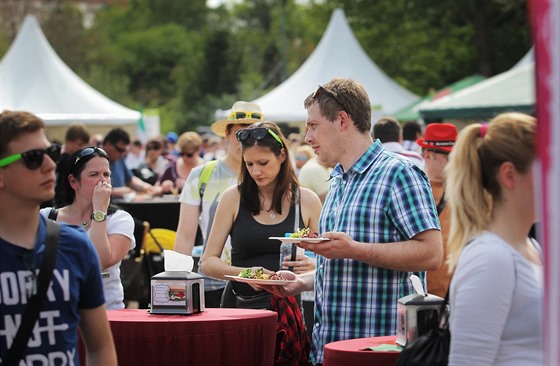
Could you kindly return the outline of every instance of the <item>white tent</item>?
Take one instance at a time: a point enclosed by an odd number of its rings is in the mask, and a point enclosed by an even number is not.
[[[516,65],[509,70],[496,75],[472,86],[468,87],[448,96],[435,100],[424,105],[420,108],[420,112],[424,119],[487,119],[505,111],[517,111],[530,114],[534,114],[534,109],[536,97],[535,88],[535,72],[534,53],[532,48]]]
[[[52,48],[41,29],[35,16],[27,15],[15,40],[0,63],[0,110],[24,110],[35,114],[42,118],[48,126],[68,125],[72,123],[79,122],[89,125],[136,125],[140,117],[140,112],[125,107],[109,99],[87,84],[64,63]]]
[[[296,122],[305,121],[307,116],[303,103],[306,97],[314,91],[319,84],[323,84],[335,77],[343,77],[355,79],[363,84],[369,95],[375,114],[390,114],[411,104],[419,98],[396,83],[388,76],[372,61],[361,47],[354,35],[349,25],[342,9],[336,9],[333,13],[327,29],[315,50],[296,72],[280,85],[268,93],[253,101],[260,105],[266,119],[281,122]],[[217,110],[216,118],[226,118],[229,111]]]

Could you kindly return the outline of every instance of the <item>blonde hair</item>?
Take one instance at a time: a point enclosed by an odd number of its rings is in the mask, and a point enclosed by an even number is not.
[[[199,134],[193,131],[191,131],[182,133],[180,136],[177,143],[180,151],[184,151],[188,149],[197,150],[201,147],[202,143],[202,139]]]
[[[315,155],[313,149],[308,145],[302,145],[298,147],[297,147],[295,152],[297,156],[298,153],[302,153],[307,156],[307,159],[311,159]]]
[[[500,166],[505,162],[511,162],[519,173],[525,173],[529,171],[535,157],[535,147],[536,119],[526,114],[511,112],[501,114],[492,119],[488,125],[476,123],[465,127],[459,134],[445,171],[447,177],[445,194],[450,206],[451,216],[450,233],[447,241],[449,254],[447,260],[450,272],[455,266],[465,245],[471,238],[485,230],[492,217],[493,202],[501,198],[502,189],[497,177]]]

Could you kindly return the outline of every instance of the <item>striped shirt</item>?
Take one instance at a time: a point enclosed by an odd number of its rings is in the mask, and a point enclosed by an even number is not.
[[[339,163],[333,171],[330,189],[325,201],[320,219],[320,232],[343,232],[364,245],[377,245],[408,240],[417,234],[430,229],[440,229],[439,222],[428,178],[424,172],[411,162],[397,158],[383,148],[377,139],[364,154],[346,173]],[[397,302],[399,298],[414,292],[409,277],[412,273],[379,268],[353,259],[329,259],[318,255],[315,282],[315,321],[311,357],[313,363],[323,363],[323,347],[330,342],[348,339],[397,334]],[[417,273],[425,284],[425,272]]]

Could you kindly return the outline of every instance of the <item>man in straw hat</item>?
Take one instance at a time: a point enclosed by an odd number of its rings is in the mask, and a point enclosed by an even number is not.
[[[237,183],[237,176],[241,166],[241,152],[240,145],[236,138],[236,132],[255,122],[263,120],[263,114],[259,105],[250,102],[238,101],[233,106],[227,119],[219,120],[211,124],[211,131],[218,136],[223,137],[228,144],[227,154],[222,158],[218,160],[214,168],[209,170],[208,163],[195,167],[188,177],[180,197],[181,206],[175,245],[175,251],[191,255],[196,236],[198,224],[202,231],[205,244],[209,235],[214,215],[220,198],[223,191],[230,186]],[[226,282],[219,279],[205,278],[205,307],[219,307],[222,294]],[[222,260],[230,262],[231,245],[228,237],[222,256]],[[200,182],[203,171],[211,174],[202,192]]]
[[[417,139],[417,143],[422,149],[422,153],[425,161],[425,165],[424,169],[429,178],[440,222],[443,242],[444,261],[438,270],[427,272],[427,276],[428,292],[441,297],[445,297],[451,277],[448,271],[448,267],[445,261],[447,253],[446,248],[450,222],[450,210],[446,206],[446,201],[444,196],[445,186],[445,182],[444,169],[448,162],[448,155],[452,150],[456,140],[457,134],[457,129],[453,124],[445,123],[432,123],[427,126],[424,137],[425,138]]]

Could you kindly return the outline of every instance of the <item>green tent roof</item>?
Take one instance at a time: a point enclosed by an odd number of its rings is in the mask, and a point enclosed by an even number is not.
[[[425,104],[419,111],[424,119],[489,119],[502,112],[511,111],[516,111],[533,114],[535,102],[535,89],[534,62],[528,62],[501,73],[449,96]]]
[[[439,90],[433,95],[426,96],[419,101],[396,113],[392,116],[400,121],[416,120],[420,118],[419,110],[425,105],[432,101],[454,93],[465,88],[473,85],[485,79],[484,75],[474,74],[464,78]]]

